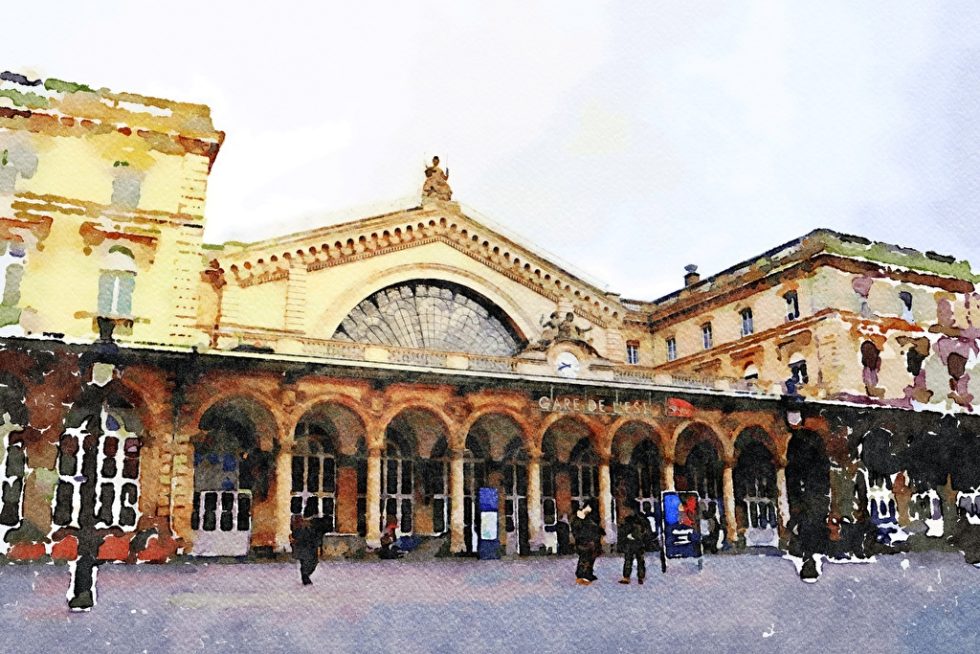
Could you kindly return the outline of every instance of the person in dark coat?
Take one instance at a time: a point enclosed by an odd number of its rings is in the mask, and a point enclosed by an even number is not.
[[[646,571],[644,554],[646,549],[646,544],[651,538],[651,530],[648,520],[628,507],[623,508],[624,518],[618,531],[618,540],[620,548],[624,555],[623,576],[619,583],[624,584],[629,584],[634,560],[636,561],[638,583],[642,585],[645,579]]]
[[[302,585],[311,585],[312,581],[310,577],[318,565],[320,549],[322,543],[323,535],[330,529],[325,518],[308,519],[301,516],[293,516],[290,542],[291,540],[293,556],[299,560]]]
[[[597,579],[594,573],[594,564],[596,559],[601,551],[601,537],[605,535],[604,531],[591,516],[592,509],[590,505],[586,505],[576,512],[571,525],[571,530],[575,543],[575,548],[579,556],[576,571],[576,583],[587,586]]]

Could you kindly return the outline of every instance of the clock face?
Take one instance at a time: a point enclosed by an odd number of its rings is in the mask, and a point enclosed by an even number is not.
[[[556,371],[559,376],[571,378],[577,377],[580,370],[580,364],[578,359],[573,353],[565,351],[558,354],[556,358]]]

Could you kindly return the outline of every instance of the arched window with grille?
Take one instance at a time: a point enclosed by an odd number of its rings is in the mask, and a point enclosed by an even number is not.
[[[335,516],[336,471],[335,451],[332,438],[324,426],[314,421],[301,421],[297,427],[296,436],[291,465],[291,487],[290,510],[291,514],[307,517],[322,517],[328,521],[330,534],[336,531]]]
[[[569,459],[569,468],[572,504],[572,512],[577,511],[586,504],[592,505],[593,510],[598,515],[598,461],[590,442],[587,438],[583,438],[574,446]]]
[[[82,475],[85,458],[96,456],[96,513],[99,527],[117,527],[127,530],[135,530],[139,517],[139,464],[141,444],[139,436],[126,428],[120,415],[104,404],[99,414],[87,416],[76,426],[67,428],[60,438],[57,466],[59,479],[55,495],[53,520],[55,525],[79,527],[80,489],[85,480]]]

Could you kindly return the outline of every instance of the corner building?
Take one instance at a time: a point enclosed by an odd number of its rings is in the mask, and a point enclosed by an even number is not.
[[[980,482],[973,368],[980,348],[975,277],[967,263],[820,229],[705,280],[690,266],[681,290],[654,301],[628,300],[602,289],[459,208],[437,160],[427,170],[420,203],[402,210],[253,243],[204,243],[206,182],[223,140],[206,107],[7,73],[0,75],[0,438],[0,553],[11,559],[71,558],[75,550],[84,458],[97,455],[95,512],[110,535],[101,548],[104,559],[160,561],[179,553],[203,556],[240,556],[287,551],[291,515],[325,516],[334,524],[324,543],[337,556],[377,547],[384,522],[396,520],[399,533],[421,536],[428,551],[475,552],[479,530],[478,487],[498,488],[501,544],[510,555],[557,551],[560,520],[584,504],[593,504],[613,544],[618,510],[627,504],[653,516],[662,489],[697,490],[704,510],[724,526],[715,545],[734,549],[786,545],[791,514],[814,500],[832,517],[864,512],[928,545],[943,546],[958,512],[980,523],[974,503]],[[91,363],[99,352],[112,361],[107,371]]]

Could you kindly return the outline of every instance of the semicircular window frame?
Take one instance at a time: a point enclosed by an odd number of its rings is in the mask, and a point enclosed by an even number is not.
[[[359,302],[341,322],[331,339],[394,347],[489,356],[512,356],[524,348],[528,342],[513,320],[495,303],[471,288],[448,281],[431,279],[414,279],[393,284],[377,291]]]

